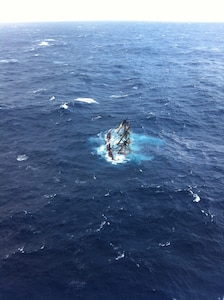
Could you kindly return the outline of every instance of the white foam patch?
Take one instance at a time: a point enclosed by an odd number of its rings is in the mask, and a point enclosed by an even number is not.
[[[102,116],[98,115],[100,116],[93,117],[91,120],[93,121],[98,120],[102,118]]]
[[[47,47],[51,45],[50,42],[54,42],[56,40],[52,39],[45,39],[39,43],[38,46]]]
[[[33,91],[33,95],[34,94],[40,93],[43,92],[47,90],[43,88],[39,88],[39,89]]]
[[[99,228],[96,229],[97,232],[101,231],[101,230],[104,226],[106,223],[106,221],[102,221],[99,227]]]
[[[75,183],[81,185],[86,184],[86,181],[77,179],[76,178]]]
[[[2,59],[1,61],[0,59],[0,63],[16,63],[19,61],[16,59]]]
[[[66,110],[67,108],[68,110],[68,105],[69,104],[65,103],[61,105],[60,104],[60,108],[62,108]]]
[[[193,195],[194,199],[193,202],[199,202],[201,200],[199,196],[198,195],[194,193]]]
[[[106,157],[107,161],[111,162],[114,166],[115,165],[125,163],[129,161],[129,159],[123,155],[117,154],[114,156],[114,160],[112,160],[107,154]]]
[[[91,138],[90,141],[94,144],[98,144],[98,146],[94,149],[97,155],[101,156],[103,158],[108,162],[114,165],[123,164],[132,161],[139,163],[143,161],[150,161],[152,160],[154,156],[149,154],[149,149],[151,146],[154,150],[156,146],[156,149],[164,146],[164,143],[161,139],[148,136],[141,134],[131,133],[131,152],[127,155],[126,156],[122,154],[114,153],[113,157],[115,158],[113,159],[109,156],[107,151],[106,148],[106,133],[101,132],[98,136],[99,137]],[[114,138],[112,135],[111,140],[113,144],[113,140]]]
[[[24,246],[18,248],[18,252],[25,253],[24,248]]]
[[[81,102],[85,103],[92,104],[94,103],[99,104],[97,101],[91,98],[76,98],[75,101]]]
[[[212,222],[213,222],[215,215],[209,212],[206,212],[206,211],[202,209],[201,211],[206,217],[210,217],[211,221]]]
[[[112,160],[111,156],[110,158],[106,150],[106,145],[104,144],[100,146],[96,149],[98,155],[105,158],[106,161],[114,165],[125,163],[128,161],[127,157],[123,156],[125,155],[116,154]]]
[[[26,161],[28,158],[28,156],[24,154],[22,155],[18,155],[17,160],[17,161],[21,162],[22,161]]]
[[[189,191],[192,195],[194,199],[193,198],[193,202],[199,202],[201,200],[198,194],[195,193],[191,190],[189,190]]]
[[[119,260],[125,257],[125,252],[123,252],[119,254],[115,259],[115,260]]]
[[[99,227],[99,228],[96,229],[96,232],[100,232],[102,228],[106,225],[108,225],[109,227],[110,223],[110,222],[107,221],[107,217],[103,214],[102,215],[104,219],[104,221],[102,221]]]
[[[40,46],[49,46],[49,42],[47,41],[43,41],[38,44]]]
[[[170,242],[166,242],[164,243],[159,243],[159,246],[163,247],[167,247],[170,246]]]
[[[110,98],[120,99],[121,98],[125,98],[129,96],[128,94],[123,94],[119,95],[111,95]]]

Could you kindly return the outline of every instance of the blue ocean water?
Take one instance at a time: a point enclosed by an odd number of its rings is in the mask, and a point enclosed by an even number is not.
[[[0,300],[57,299],[94,299],[207,300],[224,300],[224,146],[223,142],[224,84],[224,24],[114,23],[61,23],[0,25],[0,46],[0,136],[0,186]],[[103,136],[108,129],[116,126],[127,116],[131,124],[133,151],[128,160],[120,164],[113,164],[106,159]]]

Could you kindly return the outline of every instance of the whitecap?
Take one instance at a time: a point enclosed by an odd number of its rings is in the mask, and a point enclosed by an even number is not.
[[[170,242],[167,242],[163,243],[159,243],[159,246],[164,247],[170,246]]]
[[[99,116],[94,117],[90,120],[94,121],[102,118],[102,116],[99,115]]]
[[[19,61],[16,59],[2,59],[4,60],[0,60],[0,63],[16,63]]]
[[[97,232],[101,231],[101,230],[104,226],[106,223],[106,221],[102,221],[98,229],[96,229]]]
[[[17,160],[18,161],[24,161],[28,159],[28,156],[24,154],[22,155],[18,155]]]
[[[68,109],[68,107],[67,103],[63,103],[65,104],[60,105],[60,108],[67,109]]]
[[[56,99],[55,96],[52,96],[50,99],[50,101],[52,101]]]
[[[49,38],[47,39],[45,39],[45,41],[54,42],[55,40],[56,39]]]
[[[91,98],[76,98],[75,101],[86,103],[90,104],[94,103],[99,104],[97,101]]]
[[[50,194],[46,194],[42,196],[47,199],[51,198],[51,199],[56,197],[57,194],[52,194],[48,195]]]
[[[102,215],[104,219],[104,221],[102,221],[98,229],[96,229],[96,232],[102,231],[100,230],[105,226],[103,225],[108,225],[109,227],[110,223],[110,222],[107,221],[107,217],[103,214]]]
[[[33,94],[40,93],[44,91],[45,91],[47,90],[43,88],[39,88],[39,89],[33,91]]]
[[[77,184],[82,184],[80,185],[86,184],[86,181],[77,179],[78,180],[75,180],[76,185]]]
[[[193,202],[199,202],[201,200],[199,196],[200,195],[198,195],[194,193],[193,194],[194,199]]]
[[[200,211],[206,216],[209,216],[209,213],[208,213],[203,210]]]
[[[119,253],[119,254],[115,259],[115,260],[119,260],[125,257],[125,252],[121,253]]]
[[[8,64],[9,63],[13,64],[18,62],[18,60],[16,59],[2,59],[1,61],[0,59],[0,63],[3,63]]]
[[[43,41],[42,41],[37,45],[42,46],[49,46],[49,42],[45,40]]]
[[[24,253],[25,253],[24,248],[24,246],[20,247],[18,249],[19,252]]]
[[[111,95],[110,98],[120,99],[121,98],[125,98],[129,96],[128,94],[125,94],[121,95]]]
[[[53,61],[54,64],[61,66],[68,66],[69,64],[64,61]],[[74,72],[71,72],[72,75]]]
[[[193,202],[199,202],[201,200],[198,194],[194,193],[191,189],[191,186],[189,190],[189,191],[192,195],[194,199]]]

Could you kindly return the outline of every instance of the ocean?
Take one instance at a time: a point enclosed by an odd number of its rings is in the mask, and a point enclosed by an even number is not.
[[[111,300],[115,299],[152,300],[224,300],[224,145],[223,141],[224,125],[224,24],[113,22],[82,22],[68,23],[0,24],[0,31],[0,175],[0,300]],[[105,133],[127,117],[131,125],[131,154],[118,163],[107,158],[105,147]]]

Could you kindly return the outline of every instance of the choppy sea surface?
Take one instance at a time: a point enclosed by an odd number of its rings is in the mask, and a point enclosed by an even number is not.
[[[224,121],[224,24],[103,23],[56,23],[0,25],[0,138],[0,300],[74,299],[103,300],[121,299],[178,300],[224,300]],[[104,136],[107,130],[118,125],[126,117],[131,124],[132,154],[122,163],[114,164],[106,158]]]

